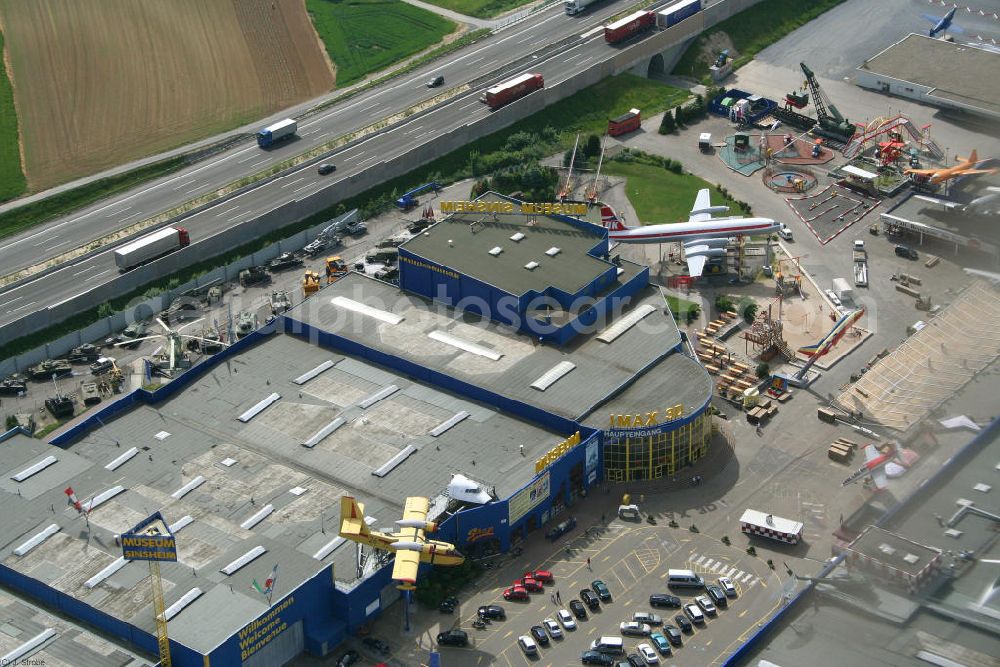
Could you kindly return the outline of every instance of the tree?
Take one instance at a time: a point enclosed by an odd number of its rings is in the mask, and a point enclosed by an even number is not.
[[[675,124],[678,128],[684,126],[685,114],[683,106],[679,106],[674,109],[674,120]]]
[[[742,314],[744,319],[748,322],[752,322],[755,318],[758,310],[758,306],[755,302],[751,302],[744,305]]]
[[[730,297],[723,295],[718,295],[715,301],[716,309],[720,312],[727,312],[735,310],[734,303]]]
[[[114,310],[110,303],[104,302],[99,305],[97,311],[98,318],[102,318],[101,319],[109,317],[114,314]]]
[[[762,379],[770,375],[770,366],[766,362],[762,362],[757,365],[756,370],[756,374],[759,379]]]
[[[691,118],[701,118],[705,113],[705,102],[703,97],[700,94],[695,96],[694,100],[690,109]]]
[[[5,422],[6,430],[8,431],[18,426],[17,418],[13,415],[8,415],[6,418],[6,424]]]
[[[594,134],[588,135],[588,137],[584,152],[587,157],[594,157],[600,154],[601,148],[601,142],[599,137]]]
[[[670,134],[676,131],[676,124],[673,117],[673,114],[668,109],[664,114],[659,127],[659,134]]]

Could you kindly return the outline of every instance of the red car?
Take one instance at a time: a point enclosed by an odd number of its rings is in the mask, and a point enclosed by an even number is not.
[[[528,572],[524,573],[524,578],[532,578],[543,583],[553,583],[554,577],[550,571],[539,570],[539,571]]]
[[[522,587],[531,592],[539,592],[543,590],[543,584],[539,581],[533,578],[525,578],[514,580],[512,585],[516,587]]]
[[[525,600],[529,599],[528,591],[522,586],[517,585],[506,588],[503,592],[503,596],[505,600]]]

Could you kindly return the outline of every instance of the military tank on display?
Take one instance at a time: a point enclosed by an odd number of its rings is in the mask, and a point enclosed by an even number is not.
[[[30,367],[27,371],[28,375],[32,380],[41,381],[50,380],[53,376],[62,377],[72,375],[73,369],[69,361],[65,360],[57,360],[47,359],[34,366]]]

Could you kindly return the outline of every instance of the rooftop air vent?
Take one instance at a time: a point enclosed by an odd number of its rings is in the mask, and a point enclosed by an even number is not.
[[[557,247],[552,247],[546,251],[546,255],[553,257],[560,253],[561,249]]]
[[[510,237],[511,240],[515,242],[519,242],[525,238],[525,234],[521,233],[522,232],[517,232]]]
[[[533,270],[539,266],[539,262],[531,261],[526,264],[524,268],[525,268],[530,271]]]
[[[497,246],[489,250],[489,254],[493,256],[497,256],[503,252],[503,248],[499,246]]]

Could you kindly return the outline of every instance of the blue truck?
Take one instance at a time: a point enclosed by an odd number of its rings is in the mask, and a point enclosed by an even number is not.
[[[701,10],[701,0],[680,0],[658,11],[657,16],[657,27],[661,30],[671,27],[692,16]]]
[[[293,119],[284,119],[257,132],[256,136],[258,144],[261,148],[267,148],[280,141],[294,136],[297,130],[297,122]]]

